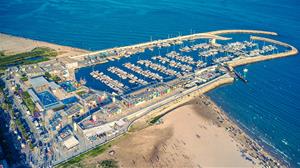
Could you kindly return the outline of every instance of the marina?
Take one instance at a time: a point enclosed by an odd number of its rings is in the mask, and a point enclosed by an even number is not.
[[[163,77],[156,73],[152,72],[149,70],[144,70],[139,66],[129,63],[127,63],[123,64],[124,68],[125,66],[126,68],[136,72],[136,73],[140,74],[145,77],[154,80],[162,81]]]
[[[150,60],[140,60],[136,62],[139,64],[144,65],[145,65],[145,66],[157,71],[159,71],[167,75],[172,76],[178,75],[178,72],[174,70],[170,69],[167,69],[165,66],[151,62]]]
[[[147,85],[148,83],[148,82],[142,79],[137,78],[135,75],[128,73],[116,67],[112,67],[108,68],[108,70],[109,71],[116,74],[117,75],[121,78],[123,79],[127,79],[127,78],[129,79],[129,83],[138,83],[142,85]]]
[[[297,50],[300,46],[300,38],[299,0],[237,1],[198,1],[194,0],[134,1],[92,1],[76,0],[65,1],[11,0],[2,2],[0,34],[1,77],[0,82],[1,121],[0,168],[7,161],[9,167],[100,167],[114,159],[119,167],[300,167],[300,111],[299,107],[300,97],[300,58]],[[123,66],[127,62],[161,76],[162,80],[152,79]],[[46,56],[40,53],[30,51],[46,47],[56,51],[56,56]],[[145,117],[153,125],[141,130],[136,129]],[[106,75],[106,79],[95,78],[90,74],[94,71]],[[34,81],[30,80],[40,76],[46,79],[42,81]],[[167,57],[170,52],[175,52],[176,57]],[[169,113],[160,118],[165,111]],[[115,81],[123,85],[118,86]]]
[[[93,83],[90,85],[89,78],[81,73],[82,70],[91,70],[89,66],[79,69],[75,75],[77,79],[87,79],[87,86],[97,89],[101,88],[111,93],[115,92],[120,95],[127,94],[137,90],[163,81],[166,82],[188,75],[205,68],[214,65],[221,65],[224,63],[243,58],[253,57],[266,55],[285,50],[282,46],[277,46],[271,42],[265,41],[255,40],[253,36],[249,36],[246,34],[238,35],[238,39],[236,41],[234,35],[230,38],[223,38],[217,42],[212,39],[208,40],[206,38],[194,38],[181,40],[180,38],[172,40],[164,40],[151,43],[142,47],[136,46],[137,47],[108,50],[108,52],[101,52],[101,56],[103,63],[91,66],[93,70],[87,73],[96,74],[92,76],[97,81],[102,82],[97,84]],[[80,59],[81,64],[90,64],[91,61],[96,63],[99,58],[96,54],[93,58],[90,54],[89,56],[84,57],[88,59]],[[103,73],[104,77],[100,78],[98,75],[97,71]],[[113,81],[111,85],[109,81]]]
[[[109,87],[114,90],[120,94],[122,94],[124,92],[124,88],[129,88],[125,86],[124,85],[124,84],[118,81],[113,79],[110,77],[106,75],[102,72],[96,71],[92,71],[90,74],[92,77],[100,81],[105,84]]]
[[[25,116],[21,124],[29,127],[22,135],[28,143],[22,142],[21,146],[25,151],[26,145],[37,146],[36,140],[48,143],[50,148],[40,154],[54,157],[55,165],[65,161],[73,156],[91,149],[97,145],[105,143],[126,132],[132,123],[144,116],[155,114],[160,115],[164,112],[185,103],[189,100],[221,85],[233,82],[235,78],[247,84],[246,74],[248,70],[244,70],[242,74],[235,70],[235,66],[297,54],[298,52],[296,48],[288,44],[267,38],[244,34],[237,36],[237,34],[227,37],[211,34],[198,34],[163,40],[125,47],[110,49],[92,54],[71,58],[50,59],[49,64],[43,63],[11,68],[6,75],[8,80],[5,80],[11,94],[16,93],[13,98],[16,102],[24,104],[18,106]],[[31,153],[34,157],[32,164],[40,164],[39,166],[53,163],[40,161],[42,157]],[[274,165],[273,161],[262,163],[262,165]],[[54,144],[50,139],[58,139]],[[263,156],[258,150],[256,155]],[[45,120],[50,122],[44,125]],[[49,154],[48,150],[54,151]],[[25,135],[30,133],[30,137]]]

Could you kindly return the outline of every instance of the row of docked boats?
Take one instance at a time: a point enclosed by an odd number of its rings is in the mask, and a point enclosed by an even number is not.
[[[191,46],[185,46],[179,49],[181,52],[188,52],[195,51],[201,49],[209,49],[211,46],[211,44],[207,43],[198,43],[200,44],[196,44]]]
[[[140,79],[136,76],[132,74],[120,69],[120,68],[113,66],[111,68],[110,66],[107,70],[110,72],[115,74],[121,78],[125,80],[125,79],[129,79],[129,83],[137,83],[143,85],[147,85],[148,83],[148,82],[142,79]]]
[[[217,55],[219,52],[220,51],[216,48],[211,48],[213,49],[209,49],[204,51],[200,51],[198,54],[199,56],[208,57]]]
[[[261,54],[268,53],[266,52],[271,52],[278,49],[276,46],[272,45],[266,45],[265,47],[264,45],[260,51]]]
[[[156,80],[162,81],[163,79],[163,77],[156,73],[152,72],[148,70],[143,70],[141,67],[128,62],[129,63],[124,63],[123,66],[143,76],[151,79]]]
[[[172,60],[168,58],[160,56],[154,56],[150,59],[157,60],[162,63],[164,64],[168,64],[169,66],[174,67],[180,69],[181,69],[181,71],[187,72],[191,72],[193,69],[193,67],[189,65],[185,64],[180,63],[182,62],[177,62],[174,60]]]
[[[214,59],[213,58],[213,62],[218,64],[223,63],[229,61],[233,58],[235,57],[231,55],[229,55],[227,56],[221,57]]]
[[[182,56],[178,53],[174,51],[172,51],[166,54],[166,56],[170,58],[172,58],[185,63],[192,65],[196,65],[197,68],[202,68],[206,66],[207,64],[200,60],[198,61],[194,61],[193,57],[189,56]]]
[[[92,71],[90,74],[92,77],[98,80],[106,85],[118,93],[121,94],[125,91],[124,90],[128,89],[129,88],[122,83],[118,81],[113,79],[107,75],[102,72],[100,72],[96,70],[97,71]]]
[[[263,46],[262,49],[255,49],[248,52],[247,56],[252,57],[261,55],[269,52],[273,52],[273,51],[278,49],[276,46],[272,45],[266,45],[268,46]]]
[[[194,52],[195,51],[201,49],[209,49],[212,45],[208,43],[200,43],[198,44],[192,45],[191,48]]]
[[[247,47],[245,43],[241,42],[232,42],[234,43],[229,43],[225,45],[222,47],[225,52],[234,53],[238,51],[245,50]]]
[[[167,57],[176,59],[176,60],[190,64],[195,64],[195,62],[193,58],[194,57],[188,56],[182,56],[178,53],[176,51],[172,51],[166,54]]]
[[[175,76],[179,74],[177,71],[170,69],[169,69],[162,65],[151,62],[153,61],[147,60],[140,60],[136,62],[139,64],[144,65],[145,65],[145,66],[157,71],[158,71],[167,75],[171,76]]]
[[[257,47],[258,45],[259,44],[252,42],[254,41],[245,41],[243,42],[247,47],[254,48],[252,47]]]

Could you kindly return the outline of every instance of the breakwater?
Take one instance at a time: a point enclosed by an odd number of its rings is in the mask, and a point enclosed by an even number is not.
[[[274,43],[291,49],[289,50],[284,52],[272,54],[271,55],[267,55],[263,56],[261,55],[253,57],[247,57],[235,60],[228,62],[228,65],[234,67],[257,62],[262,61],[278,58],[290,56],[296,55],[298,54],[298,50],[293,46],[289,45],[290,44],[285,43],[275,40],[267,38],[254,36],[251,36],[251,39],[254,40],[259,40]]]
[[[237,34],[237,33],[241,34],[245,33],[246,34],[258,34],[271,35],[275,35],[273,36],[279,35],[275,32],[266,31],[256,30],[245,30],[238,29],[234,30],[220,30],[208,32],[210,34],[218,35],[225,34]]]
[[[235,30],[222,30],[214,31],[203,33],[197,33],[189,35],[180,36],[172,38],[165,39],[152,41],[138,44],[121,47],[105,49],[106,50],[101,50],[80,55],[74,56],[71,58],[78,59],[82,59],[85,57],[89,56],[98,55],[102,53],[108,53],[106,52],[116,51],[129,50],[139,48],[145,48],[162,43],[168,43],[175,42],[180,40],[184,41],[185,40],[204,39],[223,40],[230,40],[231,38],[219,36],[219,35],[224,34],[242,33],[251,34],[257,34],[272,35],[276,35],[278,34],[274,32],[255,30],[242,30],[239,29]],[[119,57],[113,57],[116,58],[121,58]]]

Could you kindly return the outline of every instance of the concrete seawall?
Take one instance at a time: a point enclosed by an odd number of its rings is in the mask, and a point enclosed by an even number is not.
[[[273,35],[279,35],[275,32],[264,31],[258,30],[243,30],[238,29],[234,30],[222,30],[207,32],[207,33],[216,35],[227,34],[237,34],[235,33],[244,34],[242,33],[247,34],[258,34]]]
[[[250,36],[250,39],[255,40],[268,42],[272,43],[286,47],[291,48],[296,48],[286,43],[272,39],[264,37],[254,36]]]

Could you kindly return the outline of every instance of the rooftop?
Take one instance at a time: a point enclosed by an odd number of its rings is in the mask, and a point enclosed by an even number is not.
[[[42,76],[38,76],[40,77],[30,78],[29,80],[31,84],[33,87],[34,88],[41,87],[41,86],[49,84],[49,82]]]
[[[54,89],[59,89],[61,87],[53,81],[49,83],[51,88]]]
[[[71,137],[69,138],[63,142],[64,146],[66,146],[67,149],[70,149],[78,145],[79,143],[79,141],[72,135],[73,136],[69,136]]]

